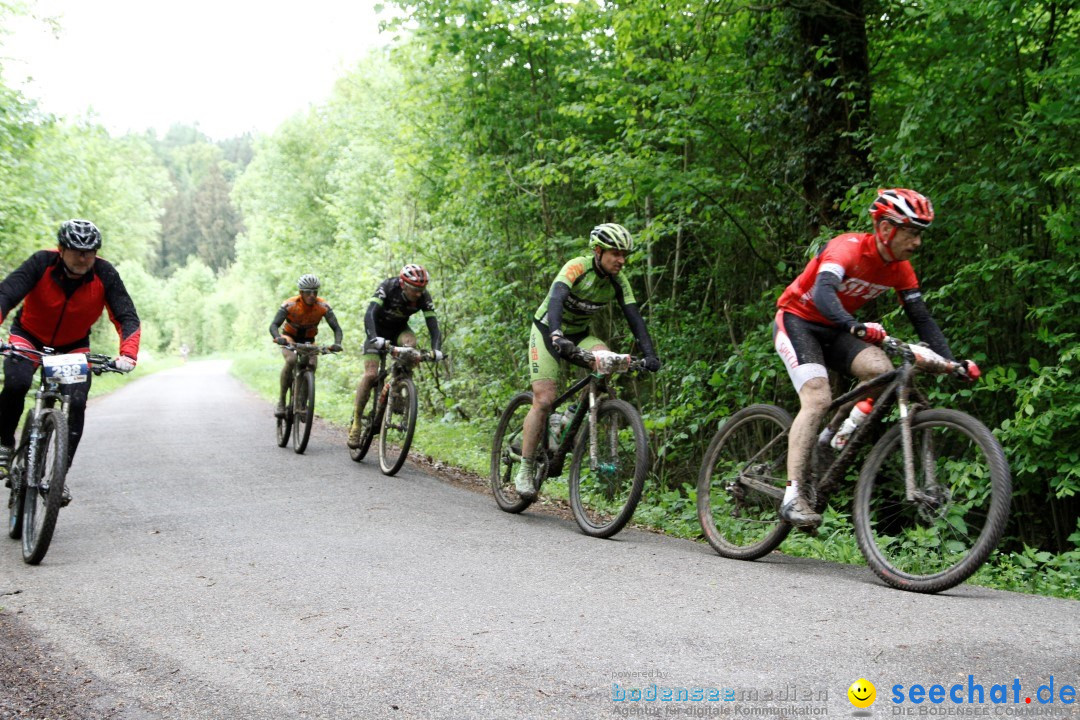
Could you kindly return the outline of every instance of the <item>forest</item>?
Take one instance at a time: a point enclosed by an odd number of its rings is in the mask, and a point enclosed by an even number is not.
[[[796,410],[798,399],[772,346],[770,324],[778,295],[831,236],[871,227],[866,209],[880,187],[913,187],[933,199],[937,218],[913,261],[928,305],[957,356],[977,360],[985,377],[972,387],[941,379],[928,384],[933,398],[973,414],[992,428],[1006,450],[1014,482],[1013,513],[998,562],[1003,585],[1024,590],[1037,574],[1058,594],[1076,595],[1080,561],[1080,221],[1072,201],[1080,190],[1080,28],[1075,0],[787,0],[763,4],[723,0],[579,2],[426,0],[395,3],[399,13],[384,29],[389,42],[340,77],[330,97],[263,136],[212,140],[193,126],[114,137],[91,120],[48,116],[0,77],[0,276],[8,273],[34,250],[52,246],[58,222],[73,216],[93,219],[106,235],[102,256],[117,264],[143,318],[143,350],[164,355],[187,343],[197,356],[252,348],[269,352],[267,324],[301,273],[315,273],[344,327],[346,354],[319,371],[346,399],[361,371],[362,314],[377,283],[411,261],[427,268],[449,359],[425,396],[425,414],[453,430],[486,433],[511,394],[525,388],[528,322],[563,262],[585,251],[592,226],[615,221],[631,229],[640,248],[626,269],[665,368],[623,389],[643,411],[654,460],[646,498],[664,512],[685,513],[704,449],[720,421],[751,402],[769,402]],[[902,338],[915,336],[894,298],[885,295],[860,313]],[[635,352],[627,325],[617,310],[601,316],[596,332],[622,351]],[[96,338],[104,347],[116,342],[111,328],[99,327]],[[0,21],[26,8],[0,2]]]

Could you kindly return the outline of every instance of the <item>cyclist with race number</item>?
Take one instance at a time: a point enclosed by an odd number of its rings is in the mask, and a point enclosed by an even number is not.
[[[922,234],[935,218],[932,204],[926,196],[905,188],[881,190],[869,209],[874,224],[872,233],[846,233],[833,238],[779,297],[773,328],[774,346],[784,363],[800,399],[800,409],[790,429],[787,459],[788,482],[780,510],[781,517],[795,527],[816,527],[821,521],[810,500],[809,471],[817,430],[832,399],[826,368],[867,380],[893,369],[892,362],[877,344],[888,336],[880,323],[859,321],[851,314],[892,287],[898,293],[899,299],[918,336],[940,355],[953,360],[948,343],[924,302],[910,259],[921,244]],[[962,361],[972,382],[980,376],[979,368],[972,360]],[[819,441],[827,443],[834,428],[825,431]]]
[[[60,224],[57,250],[40,250],[32,255],[0,283],[0,323],[15,308],[22,304],[11,325],[9,345],[40,351],[47,347],[59,354],[90,352],[90,328],[106,310],[119,336],[119,354],[111,364],[121,372],[134,370],[139,349],[141,326],[134,304],[116,268],[97,254],[102,244],[102,235],[94,223],[83,219],[72,219]],[[13,354],[4,359],[4,386],[0,394],[0,473],[7,474],[13,454],[16,430],[24,403],[40,361],[38,357]],[[69,419],[68,464],[73,458],[83,431],[87,397],[91,382],[88,375],[86,382],[62,385],[63,392],[69,396]],[[64,484],[63,504],[70,502],[70,493]]]
[[[524,499],[535,498],[536,450],[543,435],[545,424],[556,396],[556,384],[562,359],[589,369],[586,351],[607,350],[606,342],[590,334],[591,317],[614,300],[618,303],[641,349],[647,370],[654,373],[660,369],[660,363],[628,280],[621,272],[634,248],[633,238],[625,227],[614,222],[595,226],[590,234],[591,255],[577,257],[565,263],[554,280],[545,299],[534,315],[531,329],[528,361],[534,402],[524,422],[522,442],[522,461],[514,480],[516,493]]]
[[[317,296],[321,285],[318,277],[312,274],[305,274],[299,278],[297,285],[299,294],[285,300],[276,313],[269,327],[270,333],[276,343],[280,345],[285,364],[281,372],[279,401],[275,410],[275,417],[282,418],[286,417],[285,397],[293,381],[293,369],[297,361],[297,352],[291,348],[296,344],[312,342],[317,334],[320,321],[325,319],[334,334],[334,343],[328,348],[332,352],[341,352],[343,333],[332,309],[324,298]],[[313,372],[317,366],[318,355],[312,355],[310,361]]]

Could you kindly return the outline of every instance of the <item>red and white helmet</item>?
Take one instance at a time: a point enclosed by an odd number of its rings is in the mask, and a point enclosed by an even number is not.
[[[889,221],[896,225],[907,225],[919,228],[928,228],[934,219],[934,212],[932,204],[927,197],[913,190],[900,188],[882,190],[878,189],[878,198],[873,202],[868,211],[876,224],[879,220],[884,219]]]
[[[428,284],[429,278],[428,272],[421,266],[417,264],[407,264],[402,269],[399,276],[401,281],[418,288],[423,288]]]

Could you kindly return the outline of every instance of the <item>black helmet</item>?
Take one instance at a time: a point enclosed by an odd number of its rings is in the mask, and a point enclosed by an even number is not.
[[[58,242],[61,247],[71,249],[83,251],[90,251],[100,249],[102,242],[101,232],[91,221],[80,219],[74,219],[63,222],[58,232]]]

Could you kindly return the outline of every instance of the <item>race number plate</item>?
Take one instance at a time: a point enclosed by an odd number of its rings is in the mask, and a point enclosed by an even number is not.
[[[628,371],[631,360],[631,356],[627,354],[622,354],[601,350],[597,350],[593,352],[595,360],[595,369],[602,374],[610,374]]]
[[[46,356],[42,359],[46,377],[60,384],[70,384],[86,382],[88,377],[89,367],[86,354],[69,354]]]

